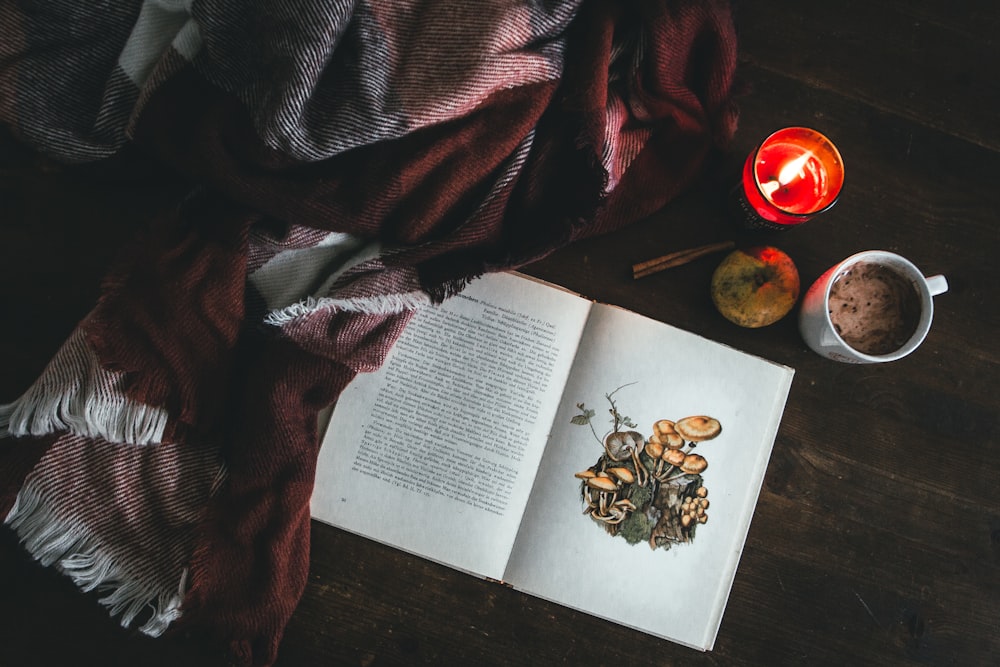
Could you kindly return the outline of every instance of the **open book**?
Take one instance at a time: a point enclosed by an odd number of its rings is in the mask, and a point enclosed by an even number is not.
[[[503,582],[519,590],[695,648],[713,648],[794,371],[614,306],[599,304],[516,273],[483,277],[441,306],[419,311],[378,373],[359,376],[345,391],[331,415],[319,459],[311,512],[316,519],[473,574]]]

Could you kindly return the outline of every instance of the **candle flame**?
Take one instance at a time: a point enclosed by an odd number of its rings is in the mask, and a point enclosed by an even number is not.
[[[761,189],[768,198],[779,188],[788,184],[796,178],[804,178],[804,167],[809,160],[814,157],[812,152],[807,151],[798,157],[792,160],[783,166],[779,172],[777,180],[773,180],[760,184]]]
[[[808,160],[814,156],[811,152],[807,152],[786,164],[781,170],[778,177],[778,181],[780,185],[785,185],[789,183],[796,177],[800,178],[804,177],[803,169]]]

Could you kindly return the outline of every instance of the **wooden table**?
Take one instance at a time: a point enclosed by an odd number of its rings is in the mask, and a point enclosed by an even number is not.
[[[528,269],[529,273],[790,366],[798,370],[714,652],[703,654],[581,614],[318,524],[314,525],[310,584],[286,632],[278,665],[541,664],[832,664],[1000,665],[1000,313],[997,271],[1000,169],[1000,8],[992,1],[875,0],[816,3],[772,0],[737,4],[742,77],[749,85],[733,152],[694,190],[656,215],[619,233],[566,248]],[[0,398],[9,400],[26,387],[97,297],[99,280],[116,248],[114,238],[178,195],[179,183],[154,184],[156,168],[142,163],[59,168],[4,139],[0,145],[0,292],[2,303]],[[945,273],[952,289],[936,299],[935,323],[922,348],[904,360],[877,366],[851,366],[824,360],[804,347],[793,316],[762,330],[745,330],[730,324],[714,310],[707,293],[713,257],[633,282],[629,266],[654,255],[728,238],[773,243],[793,255],[805,283],[858,249],[886,249],[906,255],[928,274]],[[0,664],[220,665],[220,651],[185,640],[153,641],[123,630],[60,576],[32,565],[6,531],[0,538]],[[772,236],[736,237],[720,199],[736,168],[758,139],[787,124],[813,126],[831,136],[848,164],[846,188],[834,209],[798,229]]]

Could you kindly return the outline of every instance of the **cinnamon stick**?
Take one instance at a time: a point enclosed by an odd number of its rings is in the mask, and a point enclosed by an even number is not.
[[[637,279],[671,268],[685,264],[706,255],[731,249],[735,247],[735,242],[730,240],[674,252],[633,265],[633,278]]]

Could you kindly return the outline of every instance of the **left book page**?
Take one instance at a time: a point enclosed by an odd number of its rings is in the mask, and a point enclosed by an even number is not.
[[[320,452],[311,509],[313,518],[479,576],[501,580],[592,302],[515,274],[494,274],[478,280],[440,306],[424,309],[415,316],[378,372],[358,376],[343,393],[331,417]]]

